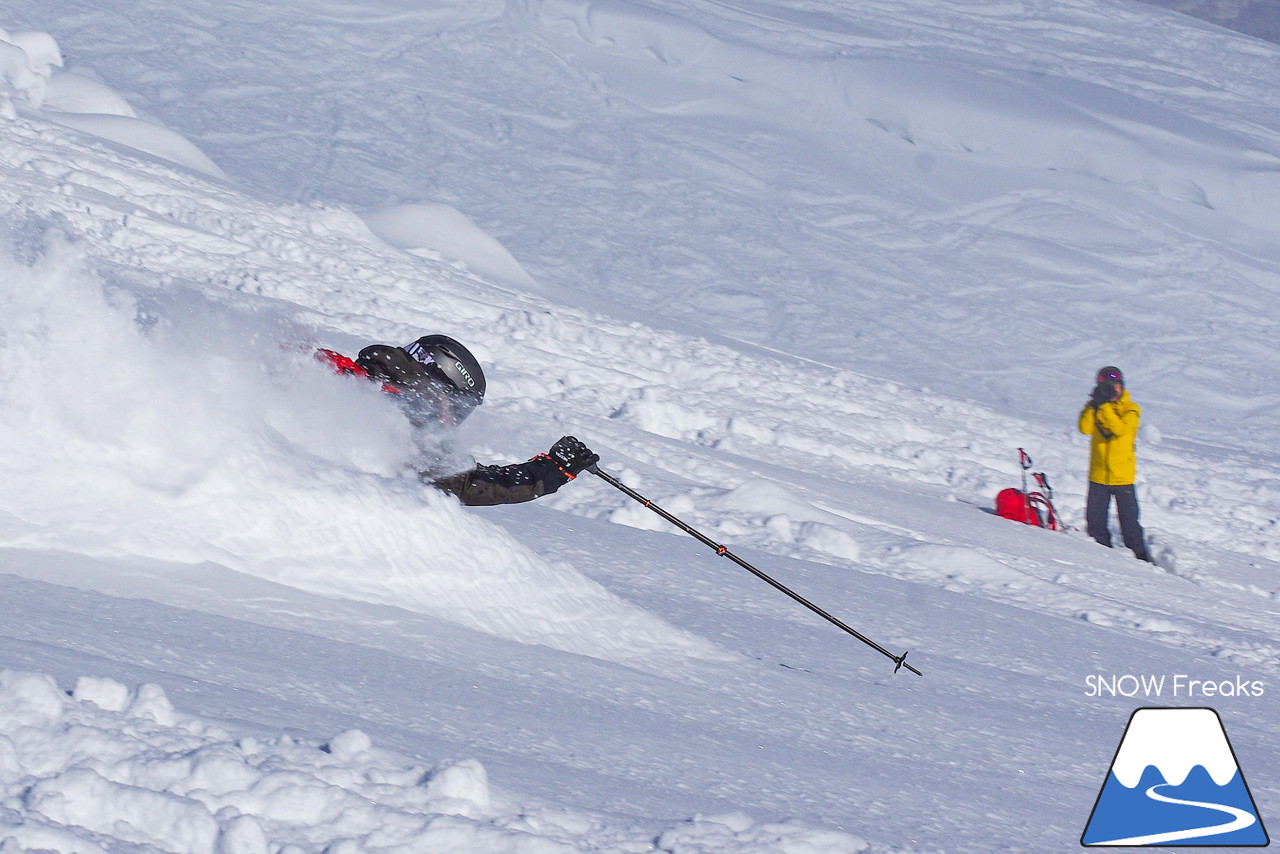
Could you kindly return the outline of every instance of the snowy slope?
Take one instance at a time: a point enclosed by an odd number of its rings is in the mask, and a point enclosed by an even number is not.
[[[59,4],[18,5],[0,25],[52,31],[75,69],[109,80],[79,103],[139,108],[149,129],[78,134],[12,51],[4,56],[13,113],[0,135],[0,403],[0,564],[5,570],[0,666],[55,677],[7,675],[0,686],[0,843],[54,850],[564,850],[645,851],[1068,850],[1074,847],[1129,709],[1144,699],[1086,697],[1086,675],[1136,672],[1269,681],[1276,671],[1277,459],[1274,453],[1274,186],[1279,145],[1272,49],[1143,8],[1082,3],[1042,8],[872,5],[615,3],[442,4],[133,6]],[[1071,428],[1094,367],[1121,363],[1146,410],[1139,491],[1161,571],[1072,535],[1021,528],[984,513],[996,489],[1015,484],[1018,445],[1054,476],[1067,521],[1080,525],[1085,443]],[[405,474],[410,458],[520,460],[568,432],[585,438],[612,472],[918,665],[925,676],[907,675],[590,477],[530,506],[466,511]],[[489,373],[490,398],[451,445],[419,447],[388,400],[318,368],[308,348],[407,340],[431,329],[472,344]],[[1280,788],[1273,699],[1217,698],[1264,816]]]
[[[1280,21],[1273,6],[1263,0],[1235,0],[1231,2],[1207,2],[1203,0],[1140,0],[1151,5],[1174,10],[1253,37],[1273,42],[1280,42]]]
[[[871,2],[608,3],[571,1],[343,5],[293,3],[285,13],[257,3],[133,3],[124,22],[109,3],[59,0],[62,40],[75,39],[74,68],[87,67],[188,137],[239,180],[289,202],[341,203],[360,210],[402,203],[446,203],[497,237],[544,288],[623,303],[635,319],[699,317],[697,335],[713,331],[906,383],[1066,422],[1097,365],[1121,362],[1142,385],[1152,417],[1211,444],[1266,451],[1275,441],[1275,353],[1260,345],[1277,275],[1274,48],[1169,13],[1115,0],[1000,4]],[[49,29],[44,0],[17,0],[9,6],[24,26]]]

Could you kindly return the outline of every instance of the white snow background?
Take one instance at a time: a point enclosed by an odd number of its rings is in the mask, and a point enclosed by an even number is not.
[[[1280,814],[1280,640],[1280,390],[1280,47],[1136,3],[587,0],[284,2],[8,0],[0,45],[0,852],[594,852],[695,854],[1074,851],[1131,710],[1142,705],[1213,705],[1221,714],[1264,820]],[[449,450],[459,464],[523,460],[571,432],[600,452],[604,468],[923,670],[919,678],[819,619],[590,475],[531,505],[467,509],[421,485],[405,467],[421,450],[390,399],[316,364],[309,349],[407,341],[436,330],[464,340],[485,364],[490,394]],[[1081,527],[1087,446],[1074,421],[1099,365],[1121,365],[1143,410],[1138,491],[1159,569],[1085,538],[1015,525],[988,512],[997,490],[1019,485],[1018,446],[1052,477],[1066,522]],[[1087,677],[1156,674],[1265,685],[1263,696],[1089,697]]]

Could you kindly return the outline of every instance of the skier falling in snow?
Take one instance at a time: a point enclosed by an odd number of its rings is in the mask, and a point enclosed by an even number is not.
[[[483,401],[487,385],[480,364],[466,347],[448,336],[436,334],[423,336],[405,347],[377,344],[363,348],[354,360],[332,350],[319,349],[316,356],[339,372],[381,383],[383,391],[396,397],[409,420],[418,428],[453,427],[465,420]],[[560,438],[547,453],[538,455],[525,462],[508,465],[477,465],[469,470],[454,473],[420,472],[423,481],[458,498],[464,505],[483,506],[525,502],[554,492],[600,458],[572,435]]]
[[[405,347],[377,344],[363,348],[354,361],[332,350],[318,349],[316,356],[339,373],[358,376],[382,384],[382,390],[397,397],[408,419],[419,429],[458,425],[483,401],[487,383],[477,359],[461,344],[448,336],[435,334],[421,337]],[[575,437],[565,435],[546,452],[523,463],[500,466],[478,465],[467,471],[444,475],[420,472],[423,481],[453,495],[466,505],[496,505],[527,501],[551,493],[588,469],[638,502],[799,603],[895,662],[895,672],[902,668],[921,676],[921,671],[905,661],[906,653],[897,656],[740,558],[730,550],[670,514],[595,466],[600,458]]]

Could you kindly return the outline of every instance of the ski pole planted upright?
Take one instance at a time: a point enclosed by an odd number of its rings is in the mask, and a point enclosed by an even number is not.
[[[727,558],[824,619],[887,657],[895,663],[894,673],[903,668],[922,676],[920,671],[905,661],[907,652],[896,655],[857,631],[736,555],[725,546],[716,542],[668,512],[598,467],[593,463],[588,470],[680,529],[714,550],[719,555]]]
[[[1033,465],[1033,461],[1023,448],[1018,448],[1020,466],[1022,470],[1022,490],[1024,494],[1028,491],[1027,474]]]

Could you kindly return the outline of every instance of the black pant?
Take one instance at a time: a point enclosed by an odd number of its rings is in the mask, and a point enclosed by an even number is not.
[[[1134,485],[1109,486],[1090,481],[1087,497],[1086,512],[1087,533],[1100,544],[1111,548],[1112,544],[1108,521],[1110,502],[1114,496],[1125,546],[1132,550],[1136,557],[1145,561],[1151,561],[1145,542],[1144,533],[1139,521],[1139,509]]]

